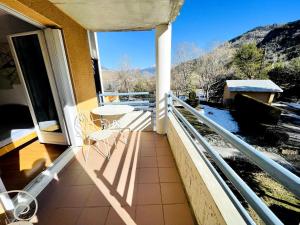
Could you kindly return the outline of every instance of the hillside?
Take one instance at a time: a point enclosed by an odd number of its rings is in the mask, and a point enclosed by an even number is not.
[[[265,49],[266,59],[272,62],[275,62],[279,60],[288,61],[292,59],[300,56],[300,20],[299,20],[288,23],[279,25],[277,24],[257,27],[229,41],[233,47],[240,47],[241,45],[253,42],[256,42],[258,47]]]
[[[252,43],[253,42],[260,43],[270,31],[280,26],[276,24],[272,24],[274,25],[261,26],[257,27],[246,32],[241,35],[230,40],[229,41],[232,45],[232,46],[237,48],[244,44]]]
[[[276,61],[280,59],[284,61],[293,59],[300,56],[300,20],[298,20],[275,28],[270,31],[258,45],[258,47],[264,48],[266,51],[267,60],[268,59],[272,61]]]
[[[242,45],[255,42],[257,45],[257,47],[264,49],[265,55],[265,59],[269,62],[276,62],[280,61],[285,62],[300,56],[300,20],[284,24],[275,24],[264,26],[260,26],[250,30],[239,36],[229,40],[230,46],[234,48],[238,48]],[[103,78],[105,89],[109,87],[115,86],[116,81],[120,79],[119,74],[117,70],[113,70],[103,67],[102,70]],[[142,69],[133,69],[139,75],[141,79],[153,79],[155,74],[155,66]],[[201,58],[192,60],[188,62],[184,62],[180,64],[175,66],[172,70],[173,75],[175,70],[180,71],[180,68],[185,66],[188,64],[195,64],[195,62]],[[223,49],[223,52],[227,53],[223,56],[225,57],[228,52],[228,46],[225,42],[223,46],[222,44],[219,49]],[[172,79],[173,81],[176,79]]]

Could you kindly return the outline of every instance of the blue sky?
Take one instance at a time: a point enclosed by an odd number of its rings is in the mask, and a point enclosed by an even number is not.
[[[194,43],[199,47],[208,50],[216,43],[225,41],[235,37],[257,26],[278,23],[283,23],[300,19],[300,0],[186,0],[180,14],[173,24],[172,31],[172,49],[175,49],[177,45],[183,42],[189,42]],[[114,32],[98,33],[98,38],[100,49],[101,64],[105,67],[113,69],[119,69],[121,61],[125,54],[129,58],[132,67],[146,68],[155,64],[155,35],[154,31],[145,31],[141,32]]]

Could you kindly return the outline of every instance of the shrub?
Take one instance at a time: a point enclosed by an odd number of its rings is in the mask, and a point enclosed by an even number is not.
[[[266,129],[263,135],[265,143],[271,146],[279,146],[284,143],[285,143],[289,140],[289,136],[286,132],[274,130],[275,129]]]
[[[191,100],[195,100],[197,96],[195,91],[191,91],[189,94],[189,99]]]
[[[255,99],[250,97],[250,96],[239,94],[235,95],[234,104],[236,111],[237,118],[243,121],[247,121],[247,123],[252,122],[253,124],[255,123],[276,124],[280,118],[281,113],[281,109],[274,107]]]

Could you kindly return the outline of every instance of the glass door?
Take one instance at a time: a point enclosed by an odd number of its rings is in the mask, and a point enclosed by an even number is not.
[[[42,31],[35,31],[24,33],[11,35],[8,37],[11,49],[17,68],[20,78],[25,88],[29,106],[36,130],[40,142],[44,143],[61,144],[69,144],[69,141],[66,127],[62,109],[58,95],[57,86],[55,82],[43,33]]]

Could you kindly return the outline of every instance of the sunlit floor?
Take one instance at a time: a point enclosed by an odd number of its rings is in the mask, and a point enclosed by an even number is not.
[[[128,134],[128,140],[127,144],[123,143],[122,138],[117,138],[117,144],[116,148],[112,147],[111,157],[108,161],[102,154],[92,149],[86,164],[82,150],[76,157],[59,175],[57,179],[50,183],[47,187],[40,195],[38,199],[39,203],[39,211],[36,219],[36,223],[44,225],[114,225],[128,224],[149,225],[186,225],[195,224],[173,157],[166,137],[158,135],[153,132],[140,132],[136,131]]]
[[[21,190],[35,177],[45,169],[61,154],[67,149],[67,146],[48,144],[42,144],[37,140],[33,140],[0,157],[0,172],[1,178],[7,190]]]

